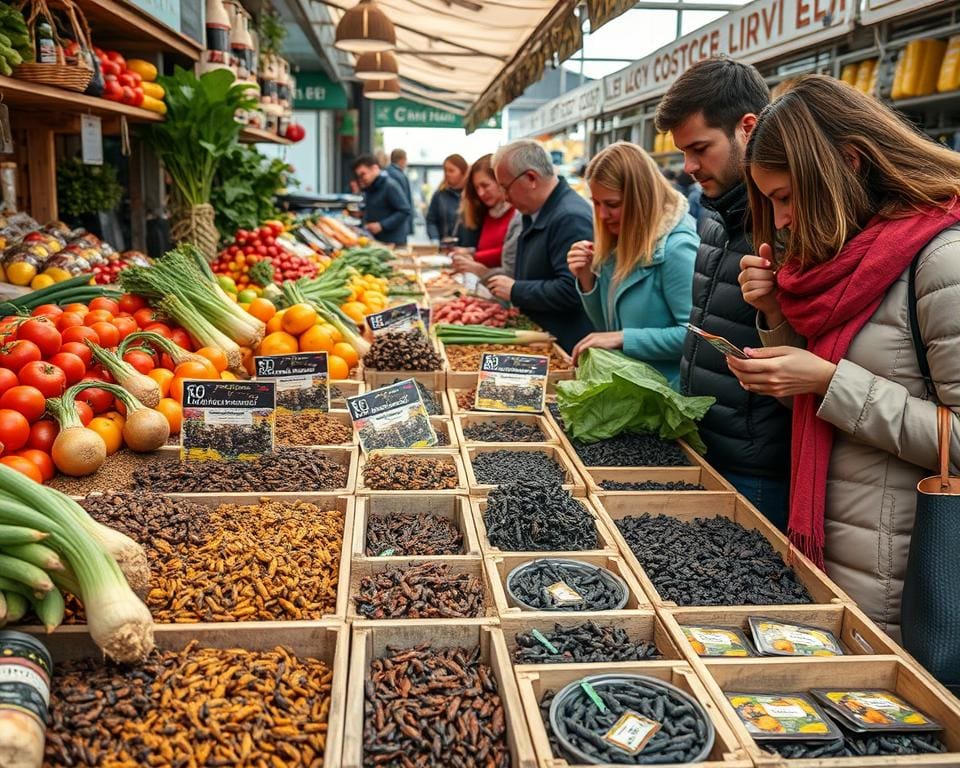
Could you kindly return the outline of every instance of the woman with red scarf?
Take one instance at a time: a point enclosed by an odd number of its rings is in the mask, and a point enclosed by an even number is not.
[[[791,497],[789,531],[792,542],[816,562],[890,634],[899,640],[900,601],[915,511],[917,482],[938,467],[937,406],[921,375],[909,320],[909,273],[916,258],[915,292],[919,326],[937,399],[958,414],[960,405],[960,156],[921,135],[878,101],[831,77],[802,76],[761,114],[751,136],[745,158],[756,256],[742,258],[740,282],[745,300],[758,310],[758,325],[765,348],[747,350],[748,361],[728,357],[728,364],[746,390],[793,400]],[[960,463],[960,425],[953,416],[952,464]]]

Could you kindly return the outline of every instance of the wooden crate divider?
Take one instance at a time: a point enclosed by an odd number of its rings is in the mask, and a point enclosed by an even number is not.
[[[551,422],[540,414],[516,413],[482,412],[477,411],[457,415],[453,417],[454,424],[462,446],[466,447],[496,445],[500,446],[558,444],[559,439]],[[474,424],[489,422],[494,423],[500,423],[508,421],[518,421],[525,424],[532,424],[539,427],[544,436],[544,440],[535,442],[477,441],[469,439],[465,434],[465,429]]]
[[[569,380],[575,378],[575,369],[570,355],[554,342],[542,342],[530,345],[521,345],[536,347],[539,354],[550,356],[551,352],[564,359],[568,367],[561,369],[556,369],[551,365],[548,372],[548,381],[553,383],[563,380]],[[447,351],[447,345],[442,342],[438,342],[448,373],[448,387],[473,387],[476,383],[479,366],[472,370],[457,369],[450,360]],[[464,346],[454,344],[448,346]],[[529,354],[527,351],[522,354]]]
[[[458,449],[453,448],[449,449],[434,449],[384,450],[376,453],[420,456],[440,459],[455,466],[457,470],[458,481],[456,487],[452,489],[417,491],[421,493],[428,493],[432,495],[465,495],[469,492],[466,475],[461,457]],[[363,470],[369,458],[361,453],[356,478],[356,494],[383,493],[389,494],[404,493],[411,489],[393,491],[387,491],[370,488],[366,485],[363,479]]]
[[[352,380],[349,379],[330,382],[331,394],[330,402],[331,410],[336,409],[346,409],[346,398],[355,396],[364,393],[366,385],[362,380]],[[337,387],[340,391],[340,395],[338,398],[333,391]]]
[[[629,595],[624,611],[648,610],[652,608],[642,588],[625,561],[620,557],[613,555],[583,555],[579,553],[543,552],[534,557],[522,555],[504,554],[485,558],[489,581],[498,613],[501,618],[515,617],[524,618],[545,618],[558,619],[568,617],[580,618],[584,621],[590,619],[599,620],[615,611],[529,611],[513,604],[508,595],[506,588],[506,578],[512,569],[524,563],[543,558],[559,558],[579,561],[593,566],[605,568],[626,581]]]
[[[407,648],[428,640],[435,649],[451,647],[480,647],[480,661],[490,667],[496,680],[507,724],[506,738],[513,768],[536,768],[537,764],[502,634],[496,626],[488,622],[468,624],[457,620],[439,620],[428,624],[411,622],[385,622],[357,624],[353,626],[353,648],[351,658],[345,710],[345,727],[342,768],[360,768],[367,765],[363,752],[364,704],[364,683],[368,679],[371,661],[386,654],[387,646]]]
[[[928,766],[960,766],[960,702],[943,687],[899,657],[889,656],[866,658],[854,656],[796,659],[766,658],[745,662],[741,659],[705,659],[706,672],[701,678],[737,737],[746,746],[757,768],[878,768]],[[755,693],[805,692],[811,689],[826,687],[842,689],[873,688],[890,690],[941,724],[944,729],[939,735],[949,751],[945,753],[904,756],[801,759],[789,760],[763,750],[748,732],[733,708],[726,699],[724,691]]]
[[[397,514],[429,514],[447,518],[455,523],[463,535],[464,555],[480,556],[481,548],[473,520],[469,497],[465,496],[435,496],[419,492],[391,493],[372,492],[368,495],[357,497],[354,515],[354,526],[352,538],[352,555],[357,558],[365,557],[367,522],[370,516],[391,516]],[[378,560],[392,561],[393,557],[377,557]]]
[[[429,390],[434,391],[446,389],[446,370],[426,372],[416,371],[381,371],[363,367],[362,372],[367,392],[392,384],[396,380],[414,379],[418,381]]]
[[[484,411],[476,411],[471,408],[464,409],[459,406],[457,400],[457,393],[471,390],[475,388],[477,381],[477,374],[457,374],[448,371],[447,392],[448,400],[450,404],[451,412],[454,416],[467,414],[474,415],[490,415],[496,412]],[[547,380],[547,403],[556,395],[556,382]],[[528,415],[540,415],[549,420],[546,408],[542,414],[524,414]],[[555,433],[559,431],[554,421],[549,421],[550,425],[554,428]],[[557,434],[557,440],[561,435]],[[462,376],[467,378],[457,378]]]
[[[825,604],[837,602],[853,602],[844,592],[786,539],[771,523],[741,496],[724,496],[715,500],[689,499],[686,493],[662,493],[622,494],[594,498],[595,504],[617,542],[622,555],[631,567],[650,599],[656,606],[672,608],[679,607],[673,601],[665,600],[658,592],[616,525],[616,520],[645,513],[668,515],[687,522],[695,518],[721,516],[731,519],[749,530],[757,530],[796,572],[799,579],[807,588],[815,604]],[[763,607],[755,607],[759,613]]]
[[[459,435],[456,430],[452,421],[449,417],[437,416],[430,416],[430,422],[439,438],[441,434],[446,435],[448,441],[446,445],[439,445],[435,448],[447,450],[450,449],[456,450],[460,448],[461,444]]]
[[[482,453],[491,453],[496,451],[505,450],[520,452],[536,452],[545,453],[556,461],[564,469],[564,480],[562,487],[574,496],[581,497],[586,496],[586,487],[582,478],[577,472],[566,454],[559,445],[528,443],[517,443],[506,446],[501,444],[490,444],[463,446],[461,450],[469,488],[471,496],[483,498],[497,486],[492,484],[484,484],[477,481],[472,464],[473,458]]]
[[[752,763],[742,743],[721,714],[709,693],[690,666],[676,661],[624,662],[609,664],[575,664],[559,666],[526,667],[516,670],[517,684],[537,758],[538,768],[582,768],[581,764],[569,762],[561,756],[555,756],[550,745],[548,731],[540,712],[539,704],[547,690],[558,691],[566,685],[587,676],[603,674],[635,674],[653,677],[676,686],[694,698],[703,706],[715,729],[715,741],[707,761],[685,764],[702,768],[750,768]]]
[[[511,555],[535,558],[544,556],[544,551],[506,551],[492,545],[488,538],[484,518],[488,499],[472,497],[470,503],[474,523],[482,551],[485,556]],[[601,519],[594,504],[590,500],[580,497],[577,501],[586,508],[593,518],[596,525],[599,546],[595,549],[589,550],[571,551],[565,554],[594,555],[602,556],[611,555],[619,555],[619,546],[608,529],[608,525]],[[551,551],[550,555],[565,556],[557,551]]]

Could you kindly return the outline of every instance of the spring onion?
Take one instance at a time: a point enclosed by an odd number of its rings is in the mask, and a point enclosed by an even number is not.
[[[112,394],[124,405],[126,412],[122,433],[125,444],[134,452],[150,452],[158,449],[166,444],[170,433],[169,422],[163,414],[142,404],[143,400],[123,387],[114,384],[97,381],[82,381],[70,388],[74,394],[88,388],[100,388]]]
[[[142,404],[151,408],[156,406],[161,398],[161,392],[158,383],[153,379],[141,373],[115,353],[109,351],[86,338],[85,343],[91,351],[94,358],[104,369],[108,371],[117,383],[136,398]]]
[[[226,355],[228,362],[228,367],[232,370],[240,370],[242,363],[242,353],[237,342],[227,336],[210,323],[202,314],[174,295],[170,295],[158,302],[158,308],[185,329],[198,347],[212,346],[221,349]]]
[[[152,350],[145,348],[144,344],[151,345],[161,352],[167,354],[171,359],[175,367],[181,363],[191,361],[206,362],[206,359],[181,347],[175,342],[157,333],[149,331],[136,331],[125,337],[118,346],[117,355],[122,357],[131,349],[141,348],[152,354]]]
[[[350,344],[361,358],[366,355],[371,345],[358,333],[353,321],[348,318],[344,321],[345,316],[335,306],[323,300],[310,300],[304,295],[299,282],[286,281],[283,286],[284,297],[289,305],[300,303],[307,303],[315,309],[322,320],[328,323],[338,330],[345,342]]]
[[[51,457],[58,470],[68,475],[76,477],[85,476],[96,472],[106,460],[106,446],[102,437],[96,432],[83,425],[77,412],[74,400],[74,395],[69,388],[61,398],[49,398],[46,402],[46,410],[59,424],[60,430],[55,439],[51,451]]]
[[[542,332],[496,328],[487,326],[478,325],[436,324],[434,328],[438,339],[446,344],[476,345],[481,344],[515,344],[519,345],[550,342],[554,339],[550,334]]]

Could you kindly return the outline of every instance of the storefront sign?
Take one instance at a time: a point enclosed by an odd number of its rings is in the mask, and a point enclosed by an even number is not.
[[[463,128],[463,117],[453,112],[418,103],[408,99],[402,98],[385,103],[378,104],[375,109],[374,119],[376,128],[394,127]],[[477,128],[501,128],[501,122],[500,114],[488,120]]]
[[[931,6],[940,4],[939,0],[867,0],[861,9],[860,16],[860,23],[864,25],[874,24],[896,16],[901,16]]]
[[[157,20],[179,32],[181,28],[181,5],[180,0],[131,0],[132,4],[136,6]]]
[[[693,64],[710,57],[726,54],[740,61],[751,63],[775,58],[798,49],[840,36],[852,28],[857,3],[851,0],[757,0],[741,9],[734,11],[604,79],[603,109],[607,111],[620,109],[660,95]]]
[[[520,119],[518,135],[531,136],[555,132],[596,116],[602,111],[603,91],[603,81],[596,81],[579,87],[549,102],[534,112]]]
[[[301,72],[296,74],[296,86],[294,96],[294,108],[301,110],[328,110],[347,109],[348,101],[346,92],[342,85],[334,82],[323,72]]]

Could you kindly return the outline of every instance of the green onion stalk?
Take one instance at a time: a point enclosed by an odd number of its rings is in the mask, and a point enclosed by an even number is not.
[[[119,355],[105,349],[86,338],[85,343],[91,351],[93,358],[107,370],[124,391],[129,393],[145,406],[152,408],[159,404],[161,393],[158,383],[152,378],[141,373]]]
[[[554,339],[549,333],[532,331],[496,328],[482,325],[440,324],[434,326],[436,337],[446,344],[474,345],[483,344],[501,344],[508,345],[515,344],[520,345],[550,342]]]
[[[170,434],[169,422],[163,414],[144,404],[141,398],[123,387],[116,384],[97,381],[78,382],[72,388],[74,395],[86,388],[100,388],[110,393],[123,404],[126,412],[122,432],[124,443],[132,450],[140,453],[155,451],[166,444]]]
[[[198,347],[212,346],[221,349],[226,355],[228,362],[228,367],[232,370],[240,370],[242,365],[242,352],[237,342],[222,332],[190,305],[180,299],[175,295],[168,295],[157,303],[157,308],[173,319],[186,330]]]
[[[117,354],[121,357],[132,349],[142,349],[150,354],[154,354],[154,349],[143,345],[150,345],[160,352],[168,355],[175,367],[184,362],[208,362],[202,356],[188,351],[173,341],[157,333],[149,331],[137,331],[130,334],[121,341],[117,349]]]

